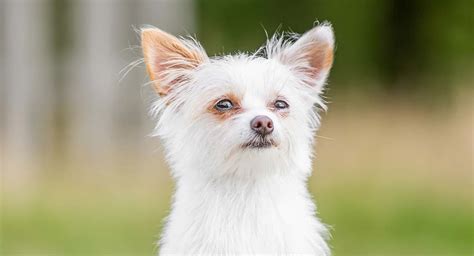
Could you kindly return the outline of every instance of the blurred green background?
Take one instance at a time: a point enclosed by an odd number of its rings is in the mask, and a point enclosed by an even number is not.
[[[173,187],[158,139],[147,137],[154,125],[146,113],[154,93],[144,85],[147,81],[143,65],[127,65],[141,57],[137,35],[133,28],[145,24],[151,24],[176,34],[194,34],[211,55],[256,50],[274,31],[291,31],[302,33],[312,27],[316,20],[333,23],[337,44],[335,61],[326,95],[330,110],[323,114],[323,125],[317,136],[314,173],[309,182],[310,189],[317,202],[320,218],[332,228],[331,246],[335,255],[473,255],[474,234],[473,111],[473,2],[468,0],[438,1],[417,0],[303,1],[199,0],[101,0],[5,0],[0,3],[0,108],[1,198],[0,255],[154,255],[163,217],[167,216]]]

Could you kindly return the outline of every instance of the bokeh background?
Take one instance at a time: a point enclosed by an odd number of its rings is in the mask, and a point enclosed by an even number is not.
[[[317,21],[331,21],[337,36],[336,56],[327,94],[330,110],[323,114],[323,125],[318,134],[313,175],[309,181],[310,189],[317,202],[321,218],[332,227],[331,245],[335,256],[359,255],[473,255],[474,230],[473,189],[473,13],[473,0],[430,1],[426,0],[255,1],[245,0],[2,0],[0,4],[0,95],[1,211],[0,255],[154,255],[163,217],[167,214],[173,187],[158,139],[148,137],[154,125],[147,114],[154,92],[144,85],[148,81],[142,64],[132,62],[141,58],[138,38],[134,28],[149,23],[177,35],[195,34],[211,55],[256,50],[266,39],[265,32],[286,31],[305,32]]]

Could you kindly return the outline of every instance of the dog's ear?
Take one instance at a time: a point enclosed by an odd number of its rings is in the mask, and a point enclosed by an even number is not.
[[[305,82],[316,89],[319,94],[326,80],[333,63],[334,47],[334,34],[331,25],[324,23],[306,32],[295,42],[282,50],[279,55],[280,61],[291,66],[298,72],[304,73],[307,78]]]
[[[146,28],[141,30],[141,44],[148,73],[154,88],[157,93],[162,96],[167,95],[174,86],[185,79],[186,72],[195,68],[208,58],[201,46],[194,41],[189,40],[179,39],[157,28]]]

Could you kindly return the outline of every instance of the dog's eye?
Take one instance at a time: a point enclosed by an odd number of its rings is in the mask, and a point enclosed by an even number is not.
[[[226,111],[230,110],[234,107],[232,102],[231,101],[227,99],[223,99],[216,103],[215,108],[220,111]]]
[[[282,100],[276,100],[274,104],[274,107],[277,109],[284,109],[289,108],[289,104],[286,102]]]

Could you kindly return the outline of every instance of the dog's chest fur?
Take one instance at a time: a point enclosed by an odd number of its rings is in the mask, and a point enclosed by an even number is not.
[[[185,180],[178,181],[173,209],[167,221],[161,243],[163,247],[159,249],[161,254],[204,254],[208,255],[237,254],[287,254],[328,255],[328,250],[324,237],[327,231],[314,215],[314,205],[306,189],[305,182],[286,176],[276,175],[267,179],[253,182],[239,182],[234,179],[224,180],[214,183],[201,184],[195,181]]]

